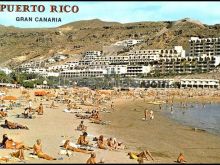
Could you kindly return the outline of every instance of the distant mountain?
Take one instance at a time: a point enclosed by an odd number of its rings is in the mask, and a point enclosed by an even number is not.
[[[101,50],[103,46],[109,45],[118,41],[130,38],[142,39],[146,42],[136,47],[136,49],[166,48],[170,48],[176,45],[182,45],[187,52],[189,48],[188,41],[191,36],[208,37],[220,37],[220,25],[206,25],[198,21],[187,18],[175,21],[143,22],[126,23],[124,24],[116,22],[106,22],[98,19],[79,21],[66,24],[56,28],[34,29],[12,28],[10,27],[0,26],[0,63],[14,66],[27,60],[35,58],[43,58],[51,55],[57,51],[72,54],[79,54],[87,50]]]

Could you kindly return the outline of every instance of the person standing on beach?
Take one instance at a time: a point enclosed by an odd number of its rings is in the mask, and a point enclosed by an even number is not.
[[[32,108],[32,102],[33,101],[29,100],[28,106],[31,110]]]
[[[43,106],[41,102],[40,105],[37,111],[38,113],[38,115],[43,115]]]
[[[173,112],[173,102],[171,105],[171,115]]]
[[[145,108],[144,113],[145,120],[147,120],[148,114],[149,113],[147,109],[146,110]]]
[[[159,105],[159,109],[162,110],[162,107],[160,103]]]
[[[150,112],[150,119],[153,120],[154,119],[154,115],[152,109]]]
[[[113,106],[114,102],[112,102],[111,105],[111,109],[114,110],[114,104]]]

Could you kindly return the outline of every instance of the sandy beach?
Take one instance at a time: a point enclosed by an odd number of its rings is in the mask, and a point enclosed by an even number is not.
[[[87,132],[89,133],[88,139],[92,142],[92,136],[104,135],[104,137],[114,137],[125,144],[127,148],[123,150],[112,151],[99,149],[94,150],[97,156],[97,163],[100,159],[104,159],[105,163],[137,163],[137,161],[130,159],[127,155],[128,152],[139,152],[148,149],[156,160],[145,161],[145,163],[175,163],[176,160],[180,152],[183,152],[188,163],[220,163],[220,136],[201,131],[195,131],[190,127],[181,125],[165,117],[157,105],[147,104],[147,101],[151,101],[156,98],[152,96],[145,97],[145,99],[138,97],[130,96],[114,95],[110,101],[99,105],[103,108],[104,107],[110,109],[111,102],[114,102],[114,110],[111,110],[112,113],[100,112],[102,118],[107,121],[111,121],[111,125],[102,125],[91,123],[87,120],[84,120],[85,125],[88,126]],[[66,139],[71,139],[71,141],[76,142],[79,136],[83,133],[75,130],[81,120],[75,117],[75,114],[62,112],[66,108],[66,104],[58,103],[54,103],[59,107],[55,108],[48,108],[52,101],[41,101],[38,96],[37,102],[33,102],[33,107],[37,107],[42,102],[44,107],[44,115],[38,116],[34,119],[26,119],[16,118],[15,115],[23,112],[27,102],[22,102],[23,107],[17,107],[12,110],[9,110],[7,120],[15,122],[29,127],[29,130],[12,130],[0,128],[1,135],[6,134],[14,140],[23,142],[29,146],[34,146],[36,139],[41,139],[44,152],[61,160],[49,161],[37,158],[31,158],[27,155],[33,151],[25,151],[25,162],[30,163],[85,163],[90,156],[89,154],[78,153],[74,152],[71,156],[59,155],[61,142]],[[148,108],[154,111],[155,116],[154,120],[143,121],[144,109]],[[205,96],[195,97],[190,101],[212,101],[214,96],[205,98]],[[16,96],[22,95],[20,89],[9,89],[8,94]],[[0,149],[0,156],[7,156],[14,150],[8,149]],[[34,90],[30,90],[29,92],[32,99],[34,99]],[[9,163],[24,163],[17,160],[10,160]],[[215,102],[219,100],[219,96],[216,96]],[[181,99],[177,97],[174,101],[178,101]],[[2,118],[1,125],[4,121]]]

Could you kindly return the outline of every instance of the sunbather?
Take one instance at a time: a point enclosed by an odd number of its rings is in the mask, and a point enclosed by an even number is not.
[[[97,140],[98,148],[101,149],[108,149],[108,147],[105,140],[104,141],[104,136],[102,135],[100,135],[98,141]]]
[[[1,109],[0,113],[0,117],[7,117],[7,113],[2,110],[4,109]]]
[[[9,160],[10,159],[6,157],[2,157],[1,156],[0,161],[3,161],[8,162]]]
[[[109,148],[109,149],[114,150],[118,148],[118,144],[115,138],[113,140],[112,136],[111,138],[107,139],[107,144]]]
[[[3,127],[7,127],[9,129],[28,129],[28,127],[26,126],[24,126],[20,124],[11,122],[7,120],[5,120],[5,124],[1,126]]]
[[[16,142],[11,139],[8,138],[6,134],[3,135],[3,139],[1,145],[1,146],[6,149],[27,149],[28,150],[32,148],[30,147],[25,146],[22,142]]]
[[[64,148],[71,151],[76,152],[88,153],[88,154],[92,152],[82,149],[81,149],[74,147],[70,146],[70,140],[66,140],[63,146]]]
[[[129,152],[128,155],[129,155],[131,159],[136,159],[141,158],[145,159],[144,158],[148,160],[147,154],[153,161],[154,159],[151,154],[148,150],[145,151],[140,152],[142,153],[136,154],[138,153],[133,153]]]
[[[87,128],[88,127],[83,124],[84,121],[81,121],[81,122],[77,128],[77,130],[82,131],[84,131],[85,132]]]
[[[87,132],[84,132],[82,136],[81,134],[80,137],[78,139],[77,144],[84,145],[88,145],[89,141],[87,139],[86,141],[87,134],[88,136]]]
[[[96,154],[95,153],[91,153],[91,155],[89,159],[87,160],[86,164],[96,164]]]
[[[21,160],[24,160],[24,152],[22,148],[20,149],[16,152],[11,153],[9,154],[13,157],[15,157]]]
[[[37,155],[40,159],[41,158],[48,160],[56,160],[56,158],[54,158],[46,154],[42,151],[42,146],[41,141],[39,138],[36,142],[36,144],[34,144],[33,149],[33,154]]]
[[[180,163],[185,163],[186,161],[183,155],[183,153],[180,153],[177,159],[177,162]]]

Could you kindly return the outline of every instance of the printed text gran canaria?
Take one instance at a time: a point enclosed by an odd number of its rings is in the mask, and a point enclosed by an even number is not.
[[[46,9],[44,5],[10,5],[0,4],[0,12],[44,12]],[[75,5],[71,6],[67,5],[50,5],[49,7],[49,11],[53,13],[77,13],[79,11],[79,7]]]

